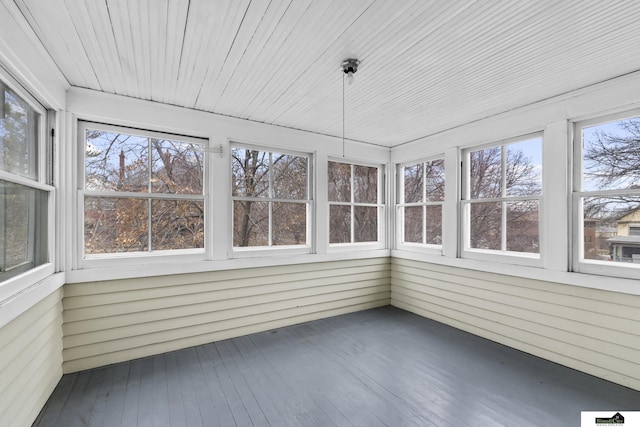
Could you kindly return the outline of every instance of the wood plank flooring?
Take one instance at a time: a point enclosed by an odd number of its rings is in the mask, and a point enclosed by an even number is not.
[[[581,410],[640,410],[640,393],[526,354],[393,307],[384,307],[213,343],[64,376],[34,424],[38,427],[113,426],[480,426],[578,426]]]

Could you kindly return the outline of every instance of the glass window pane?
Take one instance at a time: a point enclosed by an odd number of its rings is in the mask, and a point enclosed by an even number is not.
[[[0,82],[0,169],[14,174],[33,179],[37,179],[38,143],[38,132],[39,114],[25,101],[14,92]]]
[[[469,229],[470,237],[470,248],[479,249],[486,249],[501,250],[501,215],[502,217],[501,203],[490,202],[492,203],[474,203],[470,204],[470,225]]]
[[[538,201],[519,201],[517,202],[509,202],[506,204],[507,208],[507,250],[519,252],[536,253],[540,253],[539,236],[539,210]]]
[[[286,245],[305,245],[307,237],[306,235],[307,225],[307,205],[302,203],[285,203],[273,202],[273,208],[272,236],[273,240],[272,244],[275,246]]]
[[[424,208],[421,206],[416,206],[412,207],[404,207],[404,242],[417,243],[422,243],[423,241]]]
[[[507,145],[507,167],[505,179],[506,181],[506,195],[511,196],[540,195],[542,190],[542,138],[536,138]]]
[[[329,217],[330,225],[330,243],[351,243],[351,207],[342,205],[330,205],[330,213]]]
[[[640,196],[632,197],[595,197],[583,199],[584,259],[611,261],[625,263],[640,263],[640,236],[634,235],[631,228],[640,226]]]
[[[269,153],[261,151],[239,148],[232,149],[232,196],[255,197],[269,197]]]
[[[444,159],[439,159],[425,163],[425,183],[426,201],[444,201],[445,181]]]
[[[378,191],[378,168],[358,165],[354,165],[354,203],[377,203]]]
[[[277,199],[294,199],[303,200],[307,199],[307,158],[305,157],[274,153],[272,156],[273,162],[271,166],[273,183],[273,197]]]
[[[426,244],[441,245],[442,243],[442,205],[435,205],[433,206],[426,206]]]
[[[470,152],[470,168],[469,172],[470,180],[470,190],[469,199],[492,198],[502,197],[501,181],[502,167],[501,153],[503,149],[499,146],[486,149]]]
[[[92,191],[112,191],[147,192],[149,180],[148,173],[148,139],[143,137],[91,129],[87,129],[86,133],[85,160],[85,189]]]
[[[424,177],[424,164],[422,163],[408,166],[404,166],[404,203],[414,203],[423,201]]]
[[[233,235],[233,245],[236,247],[261,246],[269,246],[269,202],[245,201],[234,201],[234,217],[233,222],[234,226]]]
[[[118,198],[85,197],[84,210],[84,236],[85,254],[92,254],[149,251],[148,241],[148,199]]]
[[[629,119],[616,121],[590,127],[583,128],[582,132],[583,146],[583,191],[623,189],[632,188],[640,186],[640,156],[638,152],[638,146],[640,138],[640,116]]]
[[[151,249],[155,251],[162,250],[204,248],[204,203],[200,201],[174,200],[153,200],[151,209],[152,217]]]
[[[336,202],[351,202],[351,165],[349,164],[329,161],[328,164],[328,200]]]
[[[374,242],[378,240],[377,234],[378,228],[378,207],[358,206],[354,206],[354,242]]]
[[[0,282],[27,270],[47,262],[47,208],[48,192],[0,180]]]
[[[150,142],[152,152],[151,156],[152,174],[151,181],[153,193],[185,194],[203,194],[203,187],[204,153],[196,150],[198,148],[195,144],[151,138]]]

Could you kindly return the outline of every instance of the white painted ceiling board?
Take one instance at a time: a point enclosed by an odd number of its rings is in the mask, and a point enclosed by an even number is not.
[[[342,133],[342,60],[353,55],[363,61],[354,85],[345,88],[345,137],[385,146],[394,146],[476,120],[639,70],[640,2],[632,0],[537,0],[533,1],[425,0],[2,0],[14,2],[71,85],[340,137]]]

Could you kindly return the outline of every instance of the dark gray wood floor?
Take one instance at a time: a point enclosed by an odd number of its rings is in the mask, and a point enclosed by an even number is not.
[[[313,426],[579,426],[581,410],[640,410],[640,393],[529,355],[392,307],[386,307],[307,323],[64,376],[34,424],[39,427],[54,426]]]

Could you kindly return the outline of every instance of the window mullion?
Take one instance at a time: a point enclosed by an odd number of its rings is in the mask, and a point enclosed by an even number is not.
[[[423,168],[422,173],[422,199],[423,203],[427,203],[427,176],[426,171],[427,167],[426,162],[422,163]],[[424,204],[423,208],[422,233],[422,243],[426,245],[427,239],[427,208]]]
[[[147,138],[148,143],[147,164],[147,172],[148,184],[147,182],[148,194],[151,195],[152,193],[152,172],[153,164],[152,160],[153,152],[152,142],[150,137]],[[152,200],[150,197],[147,202],[147,211],[148,219],[147,217],[148,237],[148,252],[152,252]]]
[[[507,146],[502,145],[501,148],[501,197],[506,197],[507,191]],[[505,200],[501,202],[501,250],[506,252],[507,248],[507,204]]]
[[[148,217],[147,225],[148,227],[148,252],[152,252],[152,213],[153,215],[152,208],[152,200],[153,199],[149,198],[147,203]]]
[[[353,243],[355,242],[355,205],[354,207],[355,199],[355,165],[351,164],[350,167],[350,191],[351,189],[350,200],[351,205],[350,208],[350,242]]]

